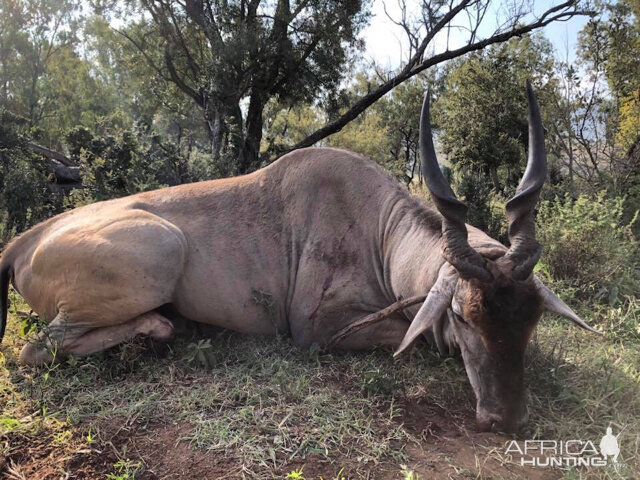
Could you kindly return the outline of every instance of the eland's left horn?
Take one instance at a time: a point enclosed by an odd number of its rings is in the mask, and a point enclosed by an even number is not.
[[[534,210],[547,174],[547,167],[544,140],[544,133],[539,108],[531,84],[527,81],[526,87],[528,102],[529,142],[527,167],[515,195],[506,205],[506,213],[509,225],[508,234],[511,246],[504,258],[511,258],[513,266],[512,275],[517,280],[524,280],[530,276],[541,254],[541,248],[536,239],[535,230]]]

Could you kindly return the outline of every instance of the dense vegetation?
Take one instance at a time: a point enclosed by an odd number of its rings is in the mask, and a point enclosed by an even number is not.
[[[529,356],[529,368],[534,379],[532,436],[599,435],[609,422],[626,427],[627,457],[638,456],[640,424],[640,246],[640,0],[568,5],[563,17],[596,11],[580,34],[576,60],[561,61],[538,21],[515,14],[484,44],[473,34],[461,49],[429,54],[430,41],[451,22],[445,2],[430,2],[423,19],[401,18],[411,45],[405,59],[395,70],[358,61],[364,44],[360,35],[370,18],[370,3],[358,0],[277,1],[267,10],[256,1],[207,2],[24,0],[0,2],[0,246],[39,221],[76,206],[166,186],[251,172],[273,161],[284,152],[314,143],[351,149],[383,165],[417,195],[424,195],[417,148],[419,114],[424,90],[431,89],[438,148],[456,193],[469,205],[469,222],[506,242],[504,204],[514,193],[526,162],[527,128],[524,83],[528,78],[537,90],[546,129],[549,175],[537,216],[538,236],[545,250],[536,272],[593,325],[607,334],[602,342],[581,337],[582,332],[562,333],[561,324],[544,322]],[[445,401],[453,392],[470,402],[461,367],[447,363],[445,373],[418,378],[440,363],[430,356],[403,362],[404,376],[394,378],[394,366],[385,355],[330,357],[296,353],[279,339],[269,344],[219,335],[212,342],[187,336],[160,359],[133,343],[107,358],[121,366],[112,367],[98,356],[84,360],[82,374],[74,363],[42,372],[16,372],[15,351],[29,330],[25,308],[15,294],[8,347],[3,347],[0,425],[0,434],[29,439],[45,431],[55,444],[71,425],[81,425],[89,443],[97,419],[108,415],[189,418],[195,430],[188,435],[194,447],[232,452],[251,473],[288,465],[282,459],[337,450],[339,462],[358,457],[364,463],[403,458],[404,446],[416,439],[394,421],[394,402]],[[212,372],[219,378],[217,404],[206,389],[174,392],[161,410],[157,409],[160,383],[201,380]],[[334,389],[344,377],[350,381],[341,386],[375,414],[375,426],[360,411],[343,409]],[[243,422],[283,436],[276,447],[245,429]],[[295,429],[280,414],[293,404],[293,418],[311,419],[308,428]],[[133,374],[122,388],[128,399],[120,403],[112,399],[124,372]],[[121,470],[140,470],[126,452],[117,455]],[[483,2],[462,2],[461,10],[481,16]],[[230,351],[229,342],[247,350],[232,359],[213,351]],[[222,412],[222,421],[197,417],[205,408]],[[64,405],[68,414],[62,423],[46,411]],[[16,453],[9,443],[0,443],[0,459]],[[150,380],[147,375],[157,361],[167,370]],[[303,396],[315,392],[313,407],[304,406]],[[333,388],[326,388],[323,375],[335,375]],[[236,397],[244,398],[245,409],[238,409]],[[629,468],[640,468],[636,458]]]

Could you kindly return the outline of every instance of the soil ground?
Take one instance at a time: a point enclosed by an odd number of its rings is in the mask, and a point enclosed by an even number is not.
[[[460,359],[443,359],[426,348],[394,361],[388,351],[324,354],[296,349],[287,338],[258,338],[198,327],[182,329],[168,346],[136,340],[97,355],[81,358],[73,357],[35,370],[18,366],[16,357],[25,340],[25,323],[14,310],[0,354],[0,478],[17,479],[251,479],[289,478],[293,480],[523,478],[529,479],[636,478],[639,454],[640,385],[635,348],[612,349],[609,344],[555,324],[541,327],[527,358],[531,419],[528,429],[517,437],[476,431],[474,419],[474,398]],[[622,463],[615,468],[545,468],[521,467],[519,459],[504,454],[510,440],[583,438],[598,441],[608,425],[621,433]]]
[[[213,479],[255,477],[255,471],[247,469],[241,460],[193,447],[189,440],[195,428],[188,423],[176,422],[169,418],[155,420],[151,423],[123,418],[108,418],[100,425],[92,426],[101,432],[97,445],[87,448],[85,441],[73,442],[73,437],[82,439],[83,425],[77,425],[70,440],[63,445],[55,445],[47,438],[34,442],[34,437],[16,436],[11,439],[14,453],[0,460],[0,471],[4,471],[8,478],[51,480],[63,478],[88,479],[105,478],[112,470],[124,452],[143,464],[135,478],[152,480],[159,479]],[[267,478],[286,478],[291,471],[301,470],[307,479],[361,478],[389,480],[403,478],[401,464],[417,478],[431,479],[474,478],[521,478],[542,479],[563,477],[559,471],[522,467],[504,458],[502,453],[511,437],[496,434],[476,432],[470,415],[461,412],[459,416],[450,415],[438,407],[407,403],[398,407],[404,412],[396,422],[424,441],[409,444],[405,447],[403,460],[384,459],[378,462],[360,464],[351,457],[340,456],[329,458],[319,453],[311,453],[289,461],[285,459],[276,467],[266,465],[258,475]]]

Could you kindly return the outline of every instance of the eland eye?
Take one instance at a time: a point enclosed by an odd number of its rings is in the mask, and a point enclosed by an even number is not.
[[[453,319],[460,322],[465,323],[466,323],[463,317],[453,309],[448,309],[447,312],[448,318],[449,316],[449,321],[453,321]]]

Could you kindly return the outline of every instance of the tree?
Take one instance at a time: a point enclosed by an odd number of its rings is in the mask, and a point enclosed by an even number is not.
[[[625,196],[625,220],[630,220],[640,208],[640,19],[640,3],[636,0],[623,0],[616,3],[601,4],[602,14],[588,23],[580,34],[580,57],[577,65],[565,65],[562,78],[566,92],[563,107],[559,112],[558,118],[564,118],[565,134],[556,136],[570,160],[570,174],[575,174],[581,188],[591,192],[606,189],[613,196]]]
[[[359,153],[383,166],[399,180],[409,184],[419,170],[418,153],[418,131],[419,119],[426,82],[426,76],[418,76],[395,89],[340,131],[323,140],[321,145],[347,149]],[[328,115],[322,108],[306,105],[284,110],[280,105],[268,105],[265,114],[265,125],[267,134],[263,143],[276,150],[298,142],[319,128]],[[342,92],[343,100],[357,98],[369,89],[375,77],[364,72],[360,72],[346,91]]]
[[[393,159],[392,162],[401,173],[402,180],[408,184],[412,182],[417,174],[421,180],[421,168],[419,160],[419,122],[424,92],[427,90],[427,85],[434,87],[436,82],[435,78],[428,78],[425,74],[419,75],[393,89],[390,97],[384,99],[376,104],[383,117],[383,124],[387,126],[389,134],[389,140],[391,147],[389,152]]]
[[[598,191],[606,187],[616,161],[615,149],[612,140],[613,117],[611,115],[615,109],[602,80],[604,76],[603,66],[601,62],[590,64],[586,68],[566,62],[559,62],[556,67],[555,76],[559,86],[559,93],[554,100],[554,104],[550,106],[552,113],[548,120],[549,132],[547,136],[550,150],[566,170],[568,181],[568,190],[573,194],[583,188],[593,191]],[[601,49],[601,44],[597,42],[592,47]]]
[[[145,62],[140,61],[140,53],[134,45],[113,29],[104,18],[94,15],[85,21],[83,47],[94,67],[92,72],[109,90],[109,95],[116,97],[117,109],[127,122],[120,122],[119,127],[130,127],[135,123],[141,135],[161,137],[164,142],[172,143],[182,156],[187,156],[195,149],[208,149],[209,140],[200,112],[193,108],[193,100],[184,94],[176,85],[157,76],[155,71]],[[108,122],[112,127],[117,119],[112,116]],[[96,130],[96,134],[105,134]]]
[[[585,26],[580,38],[580,53],[582,60],[592,65],[601,65],[606,75],[610,90],[617,99],[624,98],[637,90],[640,77],[640,16],[640,3],[632,0],[623,0],[613,3],[603,3],[602,8],[602,15],[593,19]]]
[[[28,119],[28,127],[38,126],[43,120],[51,116],[51,102],[54,98],[46,92],[45,81],[49,70],[60,50],[71,48],[77,40],[76,35],[78,2],[70,0],[42,1],[35,0],[25,1],[10,0],[0,3],[0,106]]]
[[[549,80],[547,72],[552,71],[554,64],[551,43],[540,35],[529,35],[520,40],[514,39],[473,54],[463,60],[452,63],[444,74],[443,89],[434,106],[434,119],[440,133],[438,139],[443,156],[454,171],[458,193],[464,197],[470,208],[468,219],[476,226],[488,231],[496,237],[504,237],[503,208],[496,208],[514,194],[525,166],[528,139],[527,104],[524,86],[527,79],[534,85],[543,113],[549,111],[545,108],[555,96],[555,81]]]
[[[122,34],[134,44],[159,77],[175,85],[201,108],[210,134],[213,161],[224,165],[227,174],[244,173],[259,166],[258,157],[263,130],[263,112],[269,100],[276,97],[281,104],[290,106],[314,100],[323,92],[329,94],[337,88],[342,79],[349,51],[359,45],[357,36],[367,17],[367,10],[361,0],[305,0],[292,4],[287,0],[280,0],[271,6],[258,0],[215,3],[204,1],[168,2],[152,0],[142,0],[141,5],[151,18],[149,22],[143,20],[122,30]]]
[[[45,158],[34,154],[27,144],[28,140],[18,131],[28,120],[16,116],[0,107],[0,216],[1,220],[0,239],[3,243],[17,233],[61,210],[62,206],[62,197],[60,190],[53,189],[46,174],[47,167]]]
[[[382,106],[384,102],[380,102],[357,118],[342,130],[330,136],[323,141],[326,145],[345,149],[357,152],[385,167],[397,177],[402,177],[403,168],[394,162],[390,154],[391,148],[391,127],[386,124]],[[343,93],[343,99],[353,98],[361,95],[370,88],[371,78],[364,73],[358,73],[348,90]],[[320,116],[316,129],[320,126],[324,116]]]
[[[328,137],[325,141],[327,145],[345,148],[361,153],[383,166],[401,181],[409,184],[419,171],[418,150],[419,120],[423,97],[427,83],[427,76],[419,75],[397,87],[338,132]],[[357,74],[355,81],[347,92],[347,99],[362,97],[375,81],[374,75]]]
[[[331,119],[327,124],[288,149],[288,151],[309,146],[340,130],[374,103],[400,84],[420,73],[439,64],[508,40],[515,37],[521,37],[552,22],[565,20],[576,15],[594,15],[591,10],[581,7],[578,2],[570,0],[552,7],[530,21],[525,21],[528,13],[527,6],[523,3],[510,4],[508,10],[509,16],[490,34],[480,39],[479,32],[490,6],[490,1],[461,1],[457,3],[435,2],[424,2],[421,17],[413,20],[409,18],[405,0],[399,0],[403,17],[396,21],[406,32],[410,45],[407,62],[397,71],[380,76],[380,81],[365,94],[353,102],[336,117]],[[466,44],[450,50],[448,42],[445,51],[429,54],[433,48],[434,40],[440,34],[452,32],[461,30],[468,33]],[[458,21],[463,22],[461,27]]]
[[[540,103],[544,106],[548,97],[553,96],[554,82],[548,82],[546,72],[552,70],[554,63],[551,44],[543,37],[536,35],[494,46],[472,55],[463,61],[452,64],[446,76],[444,91],[437,101],[434,116],[442,132],[439,139],[442,150],[454,170],[490,179],[493,190],[506,195],[513,193],[521,176],[522,166],[526,164],[527,131],[525,83],[529,79],[535,87]]]

